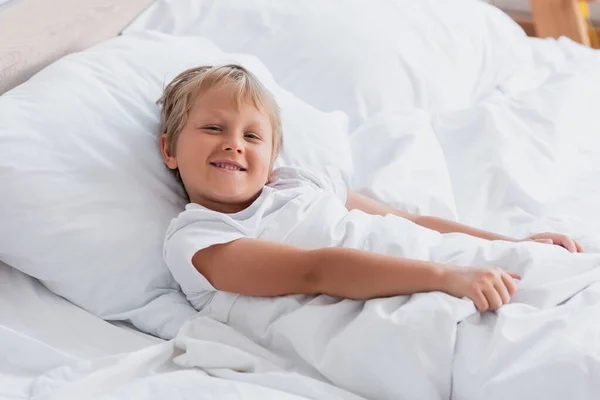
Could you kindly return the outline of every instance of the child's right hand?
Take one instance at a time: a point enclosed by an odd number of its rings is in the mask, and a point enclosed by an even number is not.
[[[506,272],[496,267],[459,267],[449,266],[445,272],[444,287],[443,291],[458,298],[468,297],[474,302],[478,311],[482,312],[495,310],[508,303],[511,297],[517,289],[513,279],[521,279],[519,275]]]

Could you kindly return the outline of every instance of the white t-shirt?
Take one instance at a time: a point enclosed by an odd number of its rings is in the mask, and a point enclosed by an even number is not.
[[[295,245],[306,248],[319,248],[331,245],[329,234],[319,235],[317,231],[328,230],[328,226],[336,225],[348,212],[345,206],[347,190],[341,176],[332,173],[332,180],[314,171],[287,167],[282,167],[273,171],[269,184],[264,187],[260,195],[248,208],[233,214],[226,214],[214,211],[194,203],[188,204],[183,212],[171,222],[167,230],[164,246],[164,258],[174,277],[193,306],[199,311],[209,304],[220,309],[213,312],[225,314],[237,296],[230,293],[219,292],[192,266],[192,257],[198,251],[213,245],[226,243],[242,238],[250,238]]]
[[[288,167],[275,169],[271,177],[271,183],[264,187],[258,198],[246,209],[234,214],[225,214],[210,210],[197,204],[188,204],[185,211],[172,221],[167,231],[164,247],[165,260],[174,277],[193,306],[216,319],[225,321],[238,295],[217,290],[192,266],[192,257],[198,251],[216,244],[226,243],[242,238],[250,238],[287,244],[307,249],[330,247],[341,247],[359,249],[377,253],[425,260],[432,259],[430,248],[439,238],[439,233],[427,230],[407,220],[390,214],[386,216],[371,215],[358,210],[348,211],[345,205],[347,192],[343,180],[332,172],[330,179],[313,171]],[[427,231],[415,235],[415,228]]]

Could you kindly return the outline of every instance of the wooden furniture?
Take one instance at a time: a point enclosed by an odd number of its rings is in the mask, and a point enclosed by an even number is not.
[[[588,31],[589,28],[586,20],[579,7],[579,0],[529,0],[531,9],[531,13],[520,11],[506,11],[508,15],[512,18],[523,28],[527,35],[544,38],[549,37],[557,38],[561,36],[565,36],[579,43],[590,46],[590,37]],[[594,28],[596,35],[600,36],[600,28]],[[589,3],[597,0],[588,0]]]
[[[533,19],[537,36],[542,37],[552,37],[557,38],[561,36],[566,36],[579,43],[590,46],[587,23],[583,16],[577,0],[530,0]]]

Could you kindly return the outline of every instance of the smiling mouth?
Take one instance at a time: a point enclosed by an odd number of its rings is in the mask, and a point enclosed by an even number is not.
[[[210,164],[215,167],[231,171],[237,171],[244,172],[247,170],[244,168],[242,168],[238,166],[227,163],[213,163],[211,162]]]

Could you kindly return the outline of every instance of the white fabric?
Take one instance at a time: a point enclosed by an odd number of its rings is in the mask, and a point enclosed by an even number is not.
[[[135,394],[119,397],[119,392],[131,394],[127,382],[135,377],[121,374],[120,378],[123,388],[112,385],[106,387],[101,379],[110,375],[96,375],[98,389],[93,389],[87,383],[69,394],[55,392],[60,388],[55,379],[39,378],[49,370],[66,365],[86,365],[90,368],[99,366],[98,361],[110,372],[114,372],[113,364],[104,362],[106,357],[120,360],[130,358],[127,354],[147,348],[151,354],[172,346],[172,342],[161,344],[163,340],[123,327],[116,327],[86,312],[49,291],[36,280],[0,262],[0,348],[0,398],[4,400],[22,400],[36,398],[36,393],[54,393],[50,397],[58,400],[99,398],[92,396],[103,390],[111,393],[105,398],[116,399],[157,399],[173,398],[173,387],[187,389],[192,399],[204,399],[225,398],[235,400],[249,399],[300,400],[301,397],[291,395],[279,390],[273,390],[249,383],[214,378],[199,370],[177,374],[166,374],[172,364],[168,357],[138,359],[140,381]],[[144,376],[151,371],[147,368],[153,368],[152,374],[161,373],[162,385],[168,381],[167,392],[161,392],[159,387],[148,383]],[[130,371],[132,364],[121,367],[121,373]],[[223,353],[219,356],[219,360],[232,360],[231,354],[227,359]]]
[[[430,233],[407,222],[397,245],[412,250],[412,241],[431,244],[427,249],[430,256],[462,264],[502,265],[525,276],[512,303],[494,313],[476,314],[472,302],[435,293],[360,302],[320,296],[312,299],[296,295],[277,300],[256,298],[235,303],[226,325],[201,314],[186,324],[174,342],[138,352],[57,369],[41,378],[36,386],[37,399],[65,398],[64,393],[100,393],[96,398],[113,398],[116,391],[124,398],[176,392],[184,398],[198,396],[196,385],[198,368],[233,383],[246,382],[313,399],[356,399],[350,394],[327,385],[332,382],[370,399],[422,398],[427,399],[528,399],[561,400],[567,398],[598,399],[600,312],[600,240],[598,236],[600,193],[600,150],[596,93],[600,83],[599,54],[566,41],[523,40],[505,42],[519,50],[520,56],[486,64],[486,74],[505,77],[498,86],[491,85],[475,103],[463,104],[463,96],[456,96],[456,109],[405,110],[404,119],[414,122],[416,132],[431,129],[440,140],[436,151],[428,138],[419,145],[430,156],[441,148],[446,162],[430,173],[442,172],[450,177],[453,201],[459,220],[515,236],[546,230],[556,230],[574,235],[590,254],[572,255],[558,247],[539,244],[490,243],[460,235],[447,235],[431,242]],[[383,160],[369,163],[360,174],[371,176],[375,185],[362,178],[361,190],[379,193],[401,205],[406,193],[385,192],[380,176],[394,177],[386,165],[397,161],[392,151],[382,153]],[[433,2],[410,1],[410,7],[438,18],[435,23],[426,19],[403,25],[417,30],[439,24],[449,29],[439,39],[471,26],[468,20],[451,27],[444,23],[446,15],[427,9]],[[316,70],[311,79],[330,68],[342,79],[343,41],[328,41],[326,36],[311,45],[331,51],[326,65]],[[250,48],[252,33],[270,36],[268,13],[249,22],[239,40]],[[295,60],[296,42],[290,42],[272,58],[296,61],[299,70],[314,59]],[[376,145],[385,149],[399,142],[392,129],[383,129]],[[413,70],[417,80],[436,79],[427,68]],[[369,87],[370,93],[386,93],[386,87],[381,82]],[[368,122],[377,116],[356,113],[351,119]],[[160,365],[177,366],[177,374],[162,373]],[[339,82],[328,75],[318,83],[326,90],[328,82]],[[405,131],[408,155],[415,138]],[[472,8],[456,8],[455,12],[473,16]],[[358,140],[368,145],[364,135],[352,137],[354,149]],[[166,24],[178,25],[164,8]],[[410,163],[404,163],[403,176],[411,177]],[[382,114],[382,121],[392,118],[391,126],[400,118]],[[453,74],[457,88],[465,76]],[[460,47],[462,42],[449,43],[449,51]],[[188,9],[191,19],[198,15],[193,7]],[[216,15],[205,13],[203,18],[218,20]],[[309,44],[297,51],[307,56]],[[458,15],[442,7],[449,17]],[[303,8],[289,8],[290,15]],[[353,31],[346,27],[339,36]],[[316,94],[319,89],[301,89]],[[177,14],[186,22],[185,12]],[[424,170],[424,160],[416,170]],[[483,16],[485,22],[497,20]],[[242,399],[246,392],[235,393]]]
[[[405,398],[440,399],[528,399],[533,392],[536,397],[552,400],[563,399],[575,389],[578,400],[596,400],[600,392],[597,376],[600,371],[600,319],[600,254],[572,254],[560,247],[534,243],[490,242],[460,234],[440,235],[397,217],[395,231],[389,233],[395,241],[395,246],[407,256],[463,265],[496,265],[520,274],[523,278],[511,303],[494,313],[479,314],[470,300],[457,298],[438,292],[363,301],[338,299],[327,296],[291,296],[280,298],[240,297],[235,303],[224,326],[202,312],[182,329],[174,344],[176,353],[171,346],[157,347],[126,356],[55,370],[41,379],[36,391],[41,399],[50,393],[57,397],[82,387],[109,392],[117,381],[126,395],[133,396],[143,388],[162,393],[176,388],[183,398],[192,395],[195,372],[183,375],[182,368],[199,367],[211,374],[233,380],[244,380],[302,395],[315,399],[330,399],[315,380],[320,380],[372,400]],[[164,373],[155,373],[156,357],[165,365],[176,364],[178,380],[169,381]]]
[[[397,208],[420,215],[433,215],[452,220],[458,220],[451,181],[443,152],[432,126],[432,114],[424,110],[408,109],[389,109],[375,115],[354,131],[351,137],[351,144],[356,167],[351,182],[353,189]]]
[[[503,93],[498,91],[479,104],[459,112],[435,114],[432,123],[444,152],[451,180],[459,218],[463,222],[501,233],[522,237],[535,232],[556,231],[571,235],[580,240],[587,251],[600,251],[600,236],[597,231],[600,224],[600,190],[599,181],[600,119],[595,106],[600,80],[600,55],[595,51],[581,47],[566,39],[556,41],[535,39],[530,42],[536,62],[534,68],[525,68],[515,76],[514,82],[521,81],[521,85]]]
[[[164,247],[164,257],[168,267],[190,302],[198,310],[203,310],[208,304],[212,318],[224,321],[238,296],[231,293],[217,292],[210,282],[197,272],[192,263],[192,258],[196,252],[214,245],[228,243],[241,238],[248,238],[283,243],[308,248],[343,246],[339,238],[346,236],[346,232],[335,231],[338,224],[347,211],[345,206],[347,190],[341,177],[330,179],[326,176],[315,171],[290,167],[282,167],[274,170],[269,179],[270,183],[263,188],[258,198],[247,208],[237,213],[227,214],[214,211],[197,204],[189,203],[181,214],[172,221],[167,230]],[[318,225],[322,228],[321,236],[314,230]]]
[[[290,364],[274,354],[250,341],[234,330],[214,320],[201,317],[196,320],[203,324],[184,325],[180,335],[176,340],[137,352],[104,358],[91,362],[79,363],[77,371],[70,367],[59,368],[38,379],[34,388],[32,400],[77,400],[83,398],[90,399],[123,400],[138,399],[161,400],[167,398],[211,400],[215,399],[248,400],[260,399],[271,400],[331,399],[336,400],[365,400],[357,396],[318,380],[309,378],[303,375],[286,371]],[[200,327],[205,336],[197,339],[184,333]],[[216,343],[215,338],[227,338],[235,347]],[[181,348],[202,356],[186,357],[181,354]],[[78,380],[81,385],[69,385],[72,380]],[[229,368],[235,364],[235,371]]]
[[[0,399],[29,399],[33,380],[49,370],[63,365],[136,350],[162,342],[162,340],[138,332],[116,327],[88,313],[51,292],[34,279],[0,262]]]
[[[275,84],[269,72],[252,56],[224,54],[206,39],[174,37],[154,32],[118,37],[83,52],[71,55],[48,67],[24,84],[0,97],[0,185],[3,191],[0,199],[0,259],[20,270],[43,281],[49,289],[104,319],[129,320],[141,330],[166,338],[173,337],[185,319],[195,314],[162,260],[161,252],[164,233],[170,220],[184,207],[185,202],[181,187],[162,163],[158,146],[159,108],[154,102],[160,97],[163,85],[184,69],[198,65],[240,62],[254,72],[273,93],[282,109],[285,148],[279,164],[310,166],[325,173],[332,169],[349,177],[351,165],[351,156],[346,129],[346,118],[340,113],[323,113],[303,103]]]
[[[352,129],[387,107],[421,107],[436,111],[464,108],[503,82],[517,66],[520,59],[527,56],[521,40],[525,35],[517,24],[497,9],[478,0],[369,0],[303,0],[158,0],[134,21],[124,32],[148,29],[182,35],[195,35],[208,38],[226,51],[242,51],[256,55],[270,70],[281,85],[312,105],[323,110],[341,110],[349,115]]]

